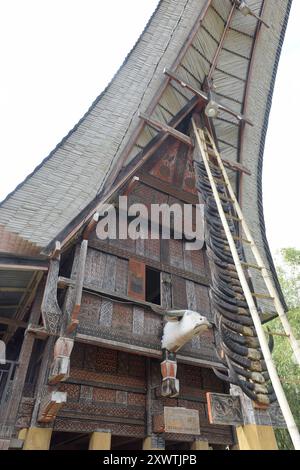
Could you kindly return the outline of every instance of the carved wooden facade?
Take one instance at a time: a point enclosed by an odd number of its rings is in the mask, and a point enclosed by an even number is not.
[[[276,71],[292,0],[282,0],[275,9],[269,0],[247,0],[256,15],[243,16],[239,8],[241,2],[226,0],[162,0],[139,41],[109,86],[79,123],[40,166],[0,204],[0,333],[7,346],[7,363],[0,367],[0,447],[7,448],[23,429],[45,431],[44,448],[87,448],[86,436],[90,433],[110,433],[112,449],[144,447],[186,449],[200,441],[213,448],[232,446],[236,442],[232,415],[224,427],[218,413],[216,421],[209,419],[207,392],[216,397],[217,411],[226,403],[237,403],[237,399],[219,398],[229,394],[229,386],[213,373],[215,367],[221,376],[224,363],[209,293],[212,277],[205,244],[196,251],[185,250],[185,240],[177,239],[174,232],[170,239],[130,239],[100,240],[97,236],[98,209],[102,203],[112,203],[117,207],[118,196],[128,195],[128,204],[142,203],[150,210],[152,204],[189,204],[193,206],[192,231],[195,227],[195,205],[203,202],[197,188],[201,175],[194,173],[194,145],[190,119],[205,123],[215,138],[246,217],[262,250],[277,290],[281,293],[265,233],[262,206],[261,176],[264,144]],[[193,310],[206,317],[212,327],[200,336],[195,336],[173,356],[163,355],[161,344],[166,310]],[[170,414],[177,427],[182,411],[187,408],[193,418],[197,412],[195,434],[189,434],[185,422],[184,432],[167,433],[166,415]],[[215,120],[204,114],[212,79],[217,86],[216,100],[222,108]],[[255,416],[263,424],[267,416],[263,409]],[[262,27],[260,16],[271,24],[273,28]],[[246,415],[237,422],[253,423]],[[235,408],[230,414],[240,416],[240,409]],[[254,128],[249,126],[250,118],[256,121]],[[166,387],[162,389],[162,369]]]

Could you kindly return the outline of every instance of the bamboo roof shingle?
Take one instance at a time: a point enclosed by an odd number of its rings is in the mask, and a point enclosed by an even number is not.
[[[231,0],[161,0],[157,8],[138,41],[110,83],[79,122],[48,156],[0,205],[0,228],[5,235],[0,243],[0,251],[14,251],[14,244],[19,253],[23,239],[22,253],[40,251],[57,238],[88,205],[92,206],[110,177],[138,155],[157,133],[138,118],[139,112],[145,112],[154,119],[166,123],[181,110],[192,97],[192,93],[169,79],[163,73],[164,68],[170,69],[194,87],[199,89],[208,73],[220,43],[232,5]],[[224,39],[213,74],[217,95],[220,102],[239,113],[243,113],[254,123],[254,127],[246,126],[242,132],[230,116],[221,114],[215,125],[220,148],[225,158],[243,163],[251,172],[252,176],[243,177],[241,188],[241,198],[244,212],[271,270],[277,284],[276,276],[266,237],[262,204],[262,169],[264,145],[277,68],[292,0],[281,0],[275,3],[269,0],[247,0],[250,7],[272,26],[268,28],[259,25],[256,19],[250,16],[245,17],[236,9]]]

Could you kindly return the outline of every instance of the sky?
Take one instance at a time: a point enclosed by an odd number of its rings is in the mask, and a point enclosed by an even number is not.
[[[0,42],[1,46],[0,101],[1,151],[0,201],[17,186],[50,152],[78,121],[109,82],[140,35],[159,0],[34,0],[0,0]],[[299,215],[300,157],[297,145],[300,98],[298,82],[298,71],[300,55],[300,1],[294,0],[293,6],[278,73],[265,152],[263,182],[265,217],[268,237],[273,255],[279,248],[291,246],[300,248],[299,225]]]

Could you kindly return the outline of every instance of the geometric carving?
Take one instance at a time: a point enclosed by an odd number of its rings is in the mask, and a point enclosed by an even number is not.
[[[55,259],[51,259],[49,263],[49,269],[43,298],[41,306],[41,311],[42,315],[43,323],[46,329],[49,333],[54,334],[57,332],[62,313],[57,301],[57,285],[59,273],[60,263],[60,256]]]
[[[116,391],[116,403],[127,405],[128,397],[128,393],[123,391]]]
[[[43,398],[40,405],[38,418],[38,422],[44,423],[48,423],[54,421],[60,408],[66,403],[67,397],[67,393],[63,392],[53,391],[47,395]]]
[[[111,327],[112,323],[113,303],[110,301],[104,300],[102,301],[100,319],[99,324],[104,327]]]
[[[80,248],[79,255],[76,255],[76,261],[78,256],[76,279],[75,284],[75,288],[73,292],[74,296],[74,300],[73,307],[68,319],[67,332],[70,333],[74,333],[78,326],[79,322],[78,318],[81,306],[83,286],[85,270],[86,258],[87,256],[88,240],[84,239],[81,243]],[[74,263],[73,268],[74,270]]]
[[[279,406],[277,403],[272,404],[266,409],[256,409],[253,407],[253,403],[245,394],[235,395],[230,395],[215,393],[206,393],[208,409],[208,415],[210,424],[239,426],[251,424],[266,426],[271,426],[275,428],[285,428],[286,424]]]
[[[136,307],[134,307],[133,310],[133,326],[132,330],[133,334],[139,335],[143,335],[144,329],[144,310],[140,308]]]
[[[83,400],[92,400],[93,396],[93,388],[90,386],[81,385],[80,388],[80,399]]]
[[[99,322],[100,311],[101,305],[101,300],[97,297],[94,296],[87,293],[84,293],[82,299],[80,314],[80,323],[84,325],[87,324],[92,324],[90,323],[98,324]]]
[[[229,425],[237,426],[244,425],[240,399],[237,395],[236,397],[230,395],[214,393],[209,393],[209,391],[206,395],[207,399],[209,424]]]

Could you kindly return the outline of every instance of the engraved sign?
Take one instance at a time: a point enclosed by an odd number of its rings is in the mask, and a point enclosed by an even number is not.
[[[196,435],[200,435],[199,412],[196,410],[177,407],[164,407],[164,432],[168,433],[191,434]]]

